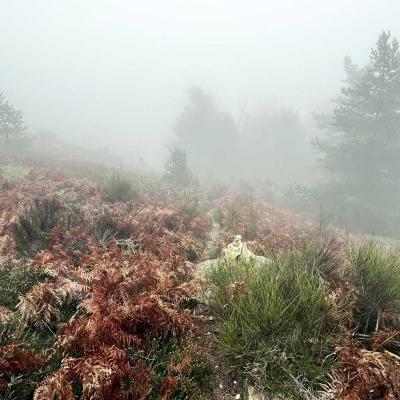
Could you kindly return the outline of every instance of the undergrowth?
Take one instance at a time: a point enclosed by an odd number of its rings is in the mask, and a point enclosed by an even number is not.
[[[133,358],[138,357],[142,359],[150,372],[152,384],[152,390],[147,399],[148,400],[157,400],[168,394],[172,400],[184,400],[188,399],[197,400],[204,400],[209,389],[208,382],[212,374],[211,366],[207,356],[202,351],[194,345],[183,342],[185,341],[172,340],[160,342],[153,340],[147,344],[148,352],[139,351],[136,349],[131,349],[129,356]]]
[[[219,348],[226,361],[236,372],[272,397],[298,399],[313,395],[326,383],[332,383],[339,398],[346,399],[370,397],[392,399],[399,387],[400,367],[396,364],[400,346],[400,259],[398,251],[385,250],[373,243],[347,249],[344,241],[303,238],[316,226],[289,211],[230,192],[219,200],[206,198],[198,187],[179,190],[150,181],[140,185],[140,197],[131,179],[115,172],[100,190],[97,183],[69,178],[55,171],[33,167],[25,179],[0,180],[0,220],[0,374],[0,398],[10,400],[76,400],[123,398],[135,400],[205,400],[209,397],[211,366],[207,355],[195,344],[203,321],[195,308],[198,282],[195,278],[196,262],[215,249],[217,257],[234,235],[241,234],[252,251],[270,257],[266,265],[238,264],[229,267],[223,262],[209,272],[210,302],[216,322]],[[209,210],[213,207],[212,219],[221,226],[212,246],[206,245],[212,236]],[[336,386],[331,382],[330,373],[340,383]]]

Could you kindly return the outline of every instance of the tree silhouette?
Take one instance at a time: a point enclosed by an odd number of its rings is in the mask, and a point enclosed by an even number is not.
[[[22,111],[17,109],[7,101],[5,96],[1,91],[0,96],[0,138],[8,142],[10,138],[19,135],[25,128],[24,124]]]

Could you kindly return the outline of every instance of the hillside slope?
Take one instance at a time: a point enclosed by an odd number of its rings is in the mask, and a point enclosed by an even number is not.
[[[278,259],[280,254],[295,254],[307,240],[316,243],[319,261],[336,267],[327,275],[314,281],[339,301],[349,294],[355,303],[357,288],[339,273],[345,256],[340,240],[326,252],[318,225],[291,211],[275,205],[257,202],[246,194],[226,193],[216,200],[199,190],[181,191],[167,186],[157,178],[133,175],[126,177],[131,183],[129,199],[111,202],[104,192],[104,185],[112,171],[65,162],[62,168],[43,160],[33,165],[25,159],[18,165],[4,166],[0,186],[0,394],[8,399],[197,399],[219,399],[243,395],[245,376],[238,372],[241,364],[234,363],[219,350],[223,317],[213,305],[198,304],[196,298],[199,285],[197,266],[200,261],[218,256],[235,234],[240,233],[254,252]],[[384,390],[383,398],[397,398],[399,370],[394,354],[397,324],[382,321],[379,332],[391,346],[389,356],[385,344],[366,349],[351,336],[354,326],[353,303],[340,313],[349,319],[346,334],[341,336],[342,351],[337,353],[333,380],[322,382],[330,387],[326,392],[347,399],[364,391]],[[379,351],[380,366],[370,370],[375,354],[370,350]],[[397,305],[393,303],[385,321],[397,315]],[[234,292],[228,303],[236,301],[241,292]],[[240,382],[226,390],[226,385],[236,379]],[[226,369],[221,376],[217,361]],[[253,362],[250,356],[243,371]],[[300,398],[309,395],[299,389]],[[349,364],[344,374],[343,363]],[[244,282],[240,287],[247,290]]]

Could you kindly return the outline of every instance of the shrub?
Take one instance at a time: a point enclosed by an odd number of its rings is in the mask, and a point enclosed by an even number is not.
[[[261,216],[254,199],[250,196],[246,195],[240,195],[236,204],[232,204],[225,210],[224,228],[232,232],[240,232],[246,240],[253,240],[257,237]]]
[[[400,237],[400,216],[399,211],[396,205],[387,202],[398,197],[387,193],[384,187],[375,187],[373,191],[376,193],[378,198],[374,200],[366,198],[361,195],[349,195],[354,188],[339,183],[336,185],[321,185],[316,188],[310,188],[298,186],[297,188],[292,188],[285,193],[283,197],[283,201],[285,205],[292,207],[304,213],[317,217],[321,212],[329,217],[330,222],[337,226],[345,228],[351,232],[355,232],[395,237]]]
[[[164,169],[163,179],[170,184],[179,187],[187,187],[191,186],[194,182],[193,175],[188,164],[186,152],[182,150],[175,146],[171,146],[169,150],[169,158],[164,165]]]
[[[321,276],[321,269],[325,268],[326,260],[321,254],[321,250],[311,246],[303,246],[299,249],[283,254],[273,254],[270,263],[261,267],[250,264],[241,264],[231,267],[223,263],[209,272],[209,278],[214,287],[210,301],[219,319],[219,343],[221,352],[231,358],[231,363],[256,385],[274,395],[280,395],[286,398],[302,398],[301,393],[302,389],[313,391],[327,379],[333,360],[332,355],[336,341],[340,336],[337,321],[340,317],[340,312],[329,298],[327,286]]]
[[[134,195],[134,190],[133,185],[130,179],[119,172],[113,172],[105,181],[103,185],[103,189],[104,199],[111,202],[123,201],[127,201],[132,199]]]
[[[227,194],[229,187],[225,182],[217,180],[212,179],[205,182],[205,192],[209,200],[213,201],[221,198]]]
[[[400,255],[399,251],[389,250],[385,250],[379,247],[375,242],[371,241],[365,245],[358,248],[353,247],[349,249],[348,255],[353,275],[354,282],[357,288],[357,304],[354,316],[360,331],[367,333],[377,331],[381,328],[400,328]]]

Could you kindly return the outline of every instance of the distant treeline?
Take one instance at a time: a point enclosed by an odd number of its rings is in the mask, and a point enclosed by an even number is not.
[[[274,114],[267,111],[246,118],[239,123],[228,113],[220,109],[209,95],[197,86],[189,90],[189,101],[175,124],[176,145],[187,153],[189,163],[200,178],[225,178],[270,179],[278,183],[304,181],[305,172],[315,176],[317,183],[290,193],[290,202],[306,211],[322,213],[334,222],[351,230],[394,236],[400,235],[400,67],[399,42],[385,31],[380,34],[375,47],[371,50],[369,64],[360,68],[347,56],[344,63],[346,79],[338,97],[335,101],[332,113],[327,115],[316,115],[315,119],[321,131],[321,136],[311,142],[296,111],[286,109]],[[319,156],[319,164],[315,162],[313,173],[309,167],[313,149]]]

